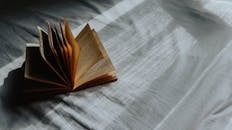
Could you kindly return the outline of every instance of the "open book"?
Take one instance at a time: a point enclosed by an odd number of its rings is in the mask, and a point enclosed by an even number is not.
[[[38,27],[39,35],[39,44],[27,44],[26,51],[26,56],[24,77],[28,79],[42,83],[49,84],[45,86],[37,85],[37,87],[29,87],[23,91],[30,93],[35,92],[41,92],[49,94],[66,92],[73,91],[109,82],[117,80],[115,69],[107,53],[102,44],[100,39],[95,31],[87,24],[81,31],[78,36],[74,37],[72,33],[69,25],[66,19],[61,23],[57,26],[47,23],[47,31],[43,30],[42,28]]]

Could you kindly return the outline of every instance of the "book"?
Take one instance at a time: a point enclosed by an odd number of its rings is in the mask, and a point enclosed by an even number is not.
[[[75,38],[72,32],[71,28],[67,20],[66,19],[61,23],[60,21],[57,25],[53,25],[47,21],[47,31],[38,26],[39,40],[39,44],[30,43],[26,44],[26,53],[24,73],[24,77],[29,80],[37,82],[37,85],[31,85],[24,88],[23,93],[30,93],[30,95],[34,97],[38,96],[47,96],[59,93],[63,93],[75,91],[102,84],[118,80],[115,69],[108,55],[106,50],[103,45],[96,31],[87,24],[80,32]]]

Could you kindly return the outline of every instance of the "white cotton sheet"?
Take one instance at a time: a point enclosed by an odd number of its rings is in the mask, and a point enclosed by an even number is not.
[[[0,78],[1,88],[8,87],[13,84],[22,85],[17,83],[12,77],[17,78],[18,69],[24,61],[25,45],[28,42],[37,42],[37,33],[34,27],[45,24],[45,20],[57,21],[60,16],[66,16],[71,23],[72,29],[75,35],[87,22],[97,31],[116,69],[118,77],[118,81],[103,85],[68,94],[59,95],[53,99],[13,108],[6,107],[2,100],[0,104],[0,128],[5,129],[85,129],[107,130],[111,129],[120,130],[128,129],[139,130],[222,130],[228,130],[232,129],[232,118],[231,96],[232,92],[231,83],[232,75],[231,71],[232,56],[231,58],[232,40],[231,34],[232,4],[229,0],[142,0],[92,1],[72,1],[66,2],[62,0],[52,5],[34,6],[29,6],[10,17],[3,15],[0,19],[0,27],[3,29],[0,32]]]

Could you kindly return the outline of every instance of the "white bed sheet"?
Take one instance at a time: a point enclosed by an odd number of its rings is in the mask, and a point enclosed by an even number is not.
[[[1,56],[0,81],[4,85],[4,78],[6,78],[9,72],[21,66],[24,60],[25,46],[25,42],[37,42],[36,31],[33,29],[35,25],[43,23],[44,19],[56,20],[59,16],[63,15],[68,16],[68,20],[71,21],[73,31],[77,34],[79,29],[88,22],[91,26],[97,30],[110,57],[117,70],[118,78],[116,82],[95,87],[66,95],[61,95],[52,100],[36,103],[30,105],[12,109],[6,108],[2,103],[0,113],[0,126],[4,129],[93,129],[101,130],[118,129],[148,130],[152,129],[163,130],[204,130],[208,129],[213,130],[232,129],[231,114],[232,116],[231,98],[232,86],[231,60],[232,39],[231,35],[232,3],[227,0],[159,0],[123,0],[115,2],[70,2],[44,7],[29,7],[16,16],[12,17],[3,17],[1,26],[8,25],[12,30],[5,28],[5,32],[0,33],[2,51]],[[9,40],[5,40],[8,34],[15,34],[15,38]],[[15,44],[17,40],[21,44]]]

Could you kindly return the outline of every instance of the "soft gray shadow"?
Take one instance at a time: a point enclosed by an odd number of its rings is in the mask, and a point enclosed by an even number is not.
[[[43,93],[40,93],[41,97],[39,96],[32,99],[30,96],[30,94],[24,93],[23,90],[25,90],[29,87],[33,86],[38,87],[45,86],[48,84],[44,84],[30,80],[24,78],[24,65],[23,63],[22,67],[15,69],[9,72],[8,76],[5,78],[3,86],[1,86],[0,93],[1,101],[4,106],[5,107],[9,109],[14,109],[21,106],[25,107],[33,103],[38,102],[49,100],[53,100],[53,98],[57,98],[56,95],[50,95],[52,96],[41,98]]]

